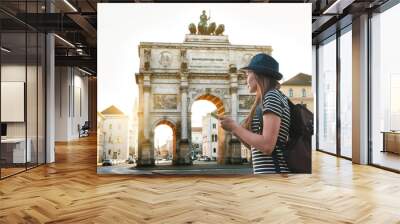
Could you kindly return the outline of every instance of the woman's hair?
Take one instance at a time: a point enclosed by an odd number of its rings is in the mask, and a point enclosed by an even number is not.
[[[265,93],[273,89],[279,89],[280,87],[280,83],[275,79],[274,79],[267,75],[263,74],[258,74],[254,71],[256,82],[257,80],[257,88],[256,93],[255,100],[251,108],[250,112],[242,124],[243,127],[251,131],[251,126],[252,120],[256,110],[257,105],[262,101],[262,97],[263,97]]]

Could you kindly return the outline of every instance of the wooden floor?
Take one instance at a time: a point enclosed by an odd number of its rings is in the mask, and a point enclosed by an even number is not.
[[[22,172],[26,170],[25,167],[23,168],[1,168],[1,177],[6,177],[17,173]]]
[[[397,170],[400,170],[400,155],[398,154],[393,153],[389,152],[383,152],[376,150],[378,151],[374,151],[373,158],[373,163],[378,165],[386,167]]]
[[[368,166],[352,165],[350,161],[336,158],[319,152],[313,154],[313,175],[290,175],[286,177],[278,175],[253,176],[207,177],[143,177],[122,175],[118,176],[100,176],[96,174],[96,142],[94,136],[69,144],[57,144],[56,163],[39,167],[21,174],[0,181],[0,223],[165,223],[302,223],[400,223],[400,175]]]

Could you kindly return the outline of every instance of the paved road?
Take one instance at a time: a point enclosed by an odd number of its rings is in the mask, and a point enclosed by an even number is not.
[[[97,166],[97,174],[133,174],[142,175],[155,174],[178,175],[198,174],[201,175],[214,175],[237,174],[243,175],[248,174],[252,174],[252,169],[249,164],[237,165],[217,165],[216,162],[206,162],[202,163],[198,163],[191,166],[183,166],[161,165],[161,164],[154,167],[150,167],[138,168],[131,164],[123,164],[116,166]]]

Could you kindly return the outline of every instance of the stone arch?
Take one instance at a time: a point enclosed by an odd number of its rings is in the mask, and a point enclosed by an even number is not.
[[[221,98],[221,97],[211,93],[200,93],[193,97],[193,98],[189,104],[189,108],[190,114],[191,114],[193,103],[199,100],[206,100],[212,103],[216,106],[218,115],[223,115],[227,111],[226,104]],[[226,136],[227,133],[220,127],[219,126],[217,135],[218,139],[217,141],[218,143],[217,160],[218,164],[225,164],[229,153],[227,151],[228,144]],[[190,134],[190,139],[191,137],[191,122],[190,121],[188,127],[188,131]],[[190,119],[191,121],[191,115],[190,117],[189,121]]]
[[[188,111],[192,112],[191,111],[191,110],[193,103],[199,100],[207,100],[213,103],[217,108],[217,112],[220,116],[220,114],[224,114],[225,112],[229,111],[226,104],[222,99],[222,97],[212,93],[200,93],[196,95],[190,100],[190,102],[188,106]]]
[[[177,136],[178,138],[177,126],[175,122],[170,119],[166,118],[161,118],[154,122],[151,129],[152,133],[154,133],[155,128],[160,125],[165,125],[169,126],[172,130],[173,143],[172,146],[172,159],[174,164],[177,159]],[[154,134],[151,134],[151,140],[152,144],[151,149],[151,153],[153,154],[153,158],[155,158],[155,151]]]

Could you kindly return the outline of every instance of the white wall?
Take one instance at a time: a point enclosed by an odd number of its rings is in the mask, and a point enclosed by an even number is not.
[[[81,72],[75,68],[69,67],[56,67],[56,80],[55,87],[56,85],[55,98],[55,122],[56,124],[55,141],[67,141],[79,138],[78,124],[82,126],[88,119],[88,78]]]

